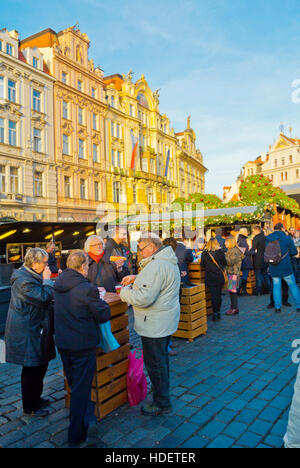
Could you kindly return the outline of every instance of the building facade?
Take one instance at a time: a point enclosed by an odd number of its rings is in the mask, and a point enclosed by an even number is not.
[[[295,199],[294,195],[300,194],[300,139],[288,137],[281,132],[279,136],[273,145],[269,147],[269,153],[263,153],[253,161],[249,161],[244,165],[241,173],[236,183],[226,191],[225,197],[225,201],[230,201],[238,190],[240,185],[240,180],[251,175],[261,174],[269,178],[272,182],[274,186],[280,186],[287,194],[291,194]],[[295,193],[295,187],[299,185],[298,190],[297,188]]]
[[[107,185],[107,200],[113,203],[116,210],[119,206],[122,213],[129,212],[141,209],[156,211],[167,209],[174,200],[184,192],[185,196],[196,191],[205,190],[204,175],[207,169],[203,166],[202,155],[195,147],[195,134],[191,128],[179,134],[175,134],[166,115],[161,114],[159,108],[159,89],[153,93],[143,75],[135,84],[132,79],[132,71],[125,75],[113,75],[104,78],[106,89],[106,101],[108,108],[105,121]]]
[[[179,190],[178,191],[178,196],[184,198],[188,195],[195,193],[205,193],[205,174],[207,170],[203,164],[203,157],[201,152],[196,147],[196,136],[194,131],[190,125],[190,116],[187,120],[187,128],[184,132],[176,133],[177,143],[176,147],[177,163],[178,170],[177,177]]]
[[[17,220],[36,221],[55,221],[57,216],[57,183],[54,154],[53,109],[53,86],[55,80],[51,77],[43,56],[38,49],[29,47],[19,50],[19,35],[17,31],[9,31],[4,29],[0,31],[0,218],[12,218]]]
[[[89,41],[88,36],[80,32],[79,27],[75,26],[56,33],[52,30],[48,29],[21,41],[21,49],[31,46],[37,47],[44,56],[51,73],[56,79],[54,86],[54,117],[55,157],[57,169],[58,211],[58,221],[72,221],[91,222],[97,220],[97,206],[106,200],[106,184],[104,150],[104,117],[106,109],[104,98],[103,72],[88,58]]]

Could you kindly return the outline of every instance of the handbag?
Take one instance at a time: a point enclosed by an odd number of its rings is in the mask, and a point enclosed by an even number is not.
[[[107,353],[115,350],[119,348],[121,346],[120,345],[112,333],[110,321],[105,322],[99,325],[100,331],[100,338],[99,345],[105,353]]]
[[[147,395],[147,382],[145,374],[143,369],[144,361],[143,354],[139,360],[136,356],[136,349],[134,353],[130,353],[129,358],[129,365],[127,374],[126,378],[127,382],[127,386],[128,400],[130,406],[135,406],[145,399]]]
[[[224,278],[224,288],[226,289],[228,286],[228,276],[226,271],[222,269],[212,255],[208,252],[207,252],[209,255],[214,264],[215,264],[222,273]]]
[[[228,286],[227,288],[228,292],[235,293],[237,293],[239,285],[239,277],[238,275],[230,274],[228,276]]]

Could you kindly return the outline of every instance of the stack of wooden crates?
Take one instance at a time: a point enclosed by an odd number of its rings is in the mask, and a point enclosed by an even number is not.
[[[248,294],[252,295],[253,294],[256,287],[256,283],[255,274],[253,270],[250,270],[248,276],[247,282],[247,286],[246,290]]]
[[[207,333],[207,320],[205,294],[205,286],[201,284],[190,287],[182,288],[180,321],[179,324],[178,329],[174,335],[176,337],[188,339],[190,343],[197,337]]]
[[[189,264],[188,270],[189,268],[189,277],[191,282],[197,284],[205,285],[205,270],[201,267],[200,261]],[[211,294],[208,288],[205,286],[205,292],[206,308],[207,316],[212,315],[212,313],[213,315]]]
[[[99,420],[118,408],[127,402],[127,387],[126,376],[128,368],[130,350],[128,325],[127,304],[122,302],[117,294],[111,293],[107,293],[104,300],[110,305],[111,313],[111,329],[120,346],[117,350],[108,353],[104,353],[101,348],[98,348],[97,355],[96,370],[93,381],[92,387],[91,398],[95,405],[95,414]],[[70,408],[70,399],[71,391],[65,378],[65,388],[67,392],[65,396],[66,407]]]

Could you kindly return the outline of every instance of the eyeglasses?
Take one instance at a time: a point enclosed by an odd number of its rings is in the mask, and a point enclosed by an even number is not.
[[[98,243],[96,244],[92,244],[91,243],[90,248],[93,247],[100,247],[104,244]]]
[[[150,245],[150,243],[147,244],[147,245],[142,248],[138,247],[138,250],[141,252],[143,252],[144,249]]]

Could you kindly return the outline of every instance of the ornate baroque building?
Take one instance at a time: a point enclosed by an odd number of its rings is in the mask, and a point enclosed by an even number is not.
[[[8,31],[4,28],[0,33],[0,218],[13,218],[19,220],[36,221],[54,221],[57,216],[57,185],[54,155],[53,126],[53,86],[54,80],[51,76],[44,60],[43,54],[36,48],[24,47],[22,51],[19,50],[19,35],[17,31]]]
[[[239,192],[240,180],[244,177],[258,174],[262,174],[272,180],[273,186],[279,186],[289,195],[300,201],[300,139],[288,137],[281,132],[279,136],[273,145],[269,147],[269,152],[262,154],[253,161],[248,161],[243,167],[242,172],[237,181],[232,187],[224,187],[224,199],[227,201],[231,200]]]
[[[50,29],[41,32],[21,41],[21,49],[28,47],[37,47],[44,56],[51,73],[56,79],[54,86],[55,156],[57,166],[58,208],[58,221],[92,221],[96,219],[97,206],[106,200],[106,184],[104,152],[104,118],[106,107],[104,103],[104,97],[103,72],[99,67],[95,67],[93,61],[88,59],[89,40],[87,35],[80,32],[78,27],[74,26],[57,33]]]
[[[207,169],[203,166],[202,155],[195,147],[195,133],[190,127],[190,122],[188,118],[188,129],[181,133],[175,134],[166,115],[161,115],[159,109],[159,90],[153,92],[148,85],[143,75],[135,84],[132,79],[132,71],[125,75],[114,75],[103,78],[106,88],[106,101],[108,108],[105,121],[107,189],[107,200],[113,202],[116,210],[120,202],[122,212],[139,209],[141,205],[153,211],[169,207],[173,200],[178,197],[199,191],[204,191],[204,175]]]
[[[177,156],[178,168],[179,196],[184,198],[194,193],[205,193],[205,173],[207,170],[203,164],[203,157],[200,151],[196,147],[196,134],[190,126],[190,117],[187,118],[187,128],[184,132],[176,133],[177,141],[177,151],[176,149]]]

